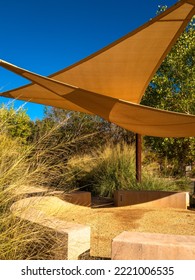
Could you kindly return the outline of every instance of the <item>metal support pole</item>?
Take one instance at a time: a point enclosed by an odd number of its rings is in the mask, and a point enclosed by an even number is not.
[[[142,144],[142,136],[140,134],[136,134],[136,179],[139,184],[141,181],[141,160]]]

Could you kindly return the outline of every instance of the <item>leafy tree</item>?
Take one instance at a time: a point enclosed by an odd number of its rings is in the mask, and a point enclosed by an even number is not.
[[[195,16],[189,24],[161,65],[146,91],[141,103],[153,107],[178,112],[182,112],[188,114],[195,114],[195,39]],[[162,158],[166,158],[170,161],[174,161],[179,171],[184,171],[184,165],[193,163],[195,160],[195,137],[187,138],[167,138],[145,137],[145,145],[153,150]],[[163,6],[160,10],[165,9]]]
[[[13,106],[12,106],[8,108],[4,105],[0,108],[0,130],[5,132],[13,138],[17,138],[24,144],[26,144],[29,136],[31,135],[32,131],[32,122],[31,122],[29,117],[26,112],[22,107],[19,107],[19,109],[15,110]]]

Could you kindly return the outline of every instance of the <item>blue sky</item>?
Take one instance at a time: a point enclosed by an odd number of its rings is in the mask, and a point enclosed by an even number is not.
[[[43,75],[49,75],[68,66],[102,48],[143,24],[155,16],[158,5],[166,5],[169,7],[176,3],[177,0],[142,0],[138,1],[128,0],[49,0],[2,0],[0,3],[0,9],[1,13],[0,18],[1,33],[0,42],[0,58],[21,67]],[[0,68],[0,92],[9,90],[28,83],[29,82],[8,71]],[[44,106],[39,105],[32,103],[27,103],[24,107],[32,120],[42,119]],[[6,98],[0,97],[0,103],[9,103],[13,101]],[[25,103],[20,101],[15,101],[14,105],[16,108]]]

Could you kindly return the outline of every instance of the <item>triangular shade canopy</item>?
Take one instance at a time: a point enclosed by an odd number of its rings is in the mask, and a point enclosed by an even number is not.
[[[195,116],[164,111],[138,105],[150,81],[170,49],[184,29],[189,21],[195,13],[195,0],[183,0],[141,27],[94,54],[81,61],[54,74],[47,78],[15,66],[4,61],[0,61],[1,66],[18,74],[32,81],[32,84],[7,92],[1,93],[4,96],[52,106],[65,109],[79,111],[92,114],[96,114],[127,129],[141,134],[165,137],[195,136]]]
[[[50,78],[44,77],[23,69],[1,60],[0,64],[4,67],[22,76],[26,77],[30,80],[43,86],[52,91],[58,92],[60,100],[60,107],[67,108],[68,102],[76,107],[77,105],[84,111],[88,113],[92,113],[100,116],[109,121],[129,130],[145,135],[149,135],[165,137],[172,137],[193,136],[195,135],[195,116],[178,113],[170,112],[153,108],[122,100],[102,95],[92,92],[54,80]]]

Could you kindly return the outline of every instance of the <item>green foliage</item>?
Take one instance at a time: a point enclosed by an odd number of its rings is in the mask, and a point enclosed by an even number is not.
[[[164,178],[159,178],[159,174],[151,167],[151,163],[147,163],[143,168],[142,181],[141,185],[135,181],[135,151],[133,147],[125,144],[117,145],[106,145],[103,149],[87,155],[81,156],[75,156],[70,159],[67,164],[67,167],[69,175],[69,179],[67,182],[70,188],[84,189],[90,191],[94,194],[106,197],[112,197],[115,190],[122,189],[151,190],[174,190],[178,188],[173,181],[162,179]]]
[[[194,20],[193,20],[183,34],[179,38],[177,42],[173,47],[170,53],[166,57],[164,61],[154,77],[151,82],[142,101],[143,104],[151,106],[162,109],[175,111],[180,112],[195,114],[195,94],[194,90],[195,86],[195,40],[194,42],[195,31]]]
[[[26,109],[25,111],[21,106],[19,109],[15,110],[13,106],[12,106],[8,108],[4,105],[0,108],[0,131],[3,132],[3,131],[8,133],[12,138],[16,138],[20,139],[21,142],[25,144],[26,143],[28,138],[31,134],[31,129],[32,125],[29,117],[26,113]]]
[[[94,194],[105,196],[112,196],[114,190],[123,188],[127,188],[132,181],[135,177],[133,163],[134,165],[134,159],[133,150],[126,145],[121,146],[119,145],[115,146],[109,145],[105,147],[92,154],[81,156],[75,156],[70,159],[67,164],[68,171],[73,176],[70,176],[70,182],[73,187],[90,190]]]
[[[145,146],[148,147],[154,151],[157,155],[156,159],[159,163],[161,167],[161,171],[164,175],[169,176],[183,176],[185,173],[185,166],[188,165],[193,165],[195,160],[195,139],[191,137],[189,138],[165,138],[149,137],[145,137],[144,140]]]
[[[153,107],[178,112],[182,112],[188,114],[195,114],[195,39],[194,41],[195,33],[195,18],[193,18],[189,25],[177,41],[170,52],[165,59],[148,87],[141,103]],[[187,138],[176,138],[178,139],[168,138],[145,137],[145,144],[147,148],[150,148],[158,154],[161,159],[166,158],[171,162],[169,162],[172,166],[173,160],[176,165],[175,171],[178,171],[183,174],[185,165],[190,164],[195,161],[195,137]]]

